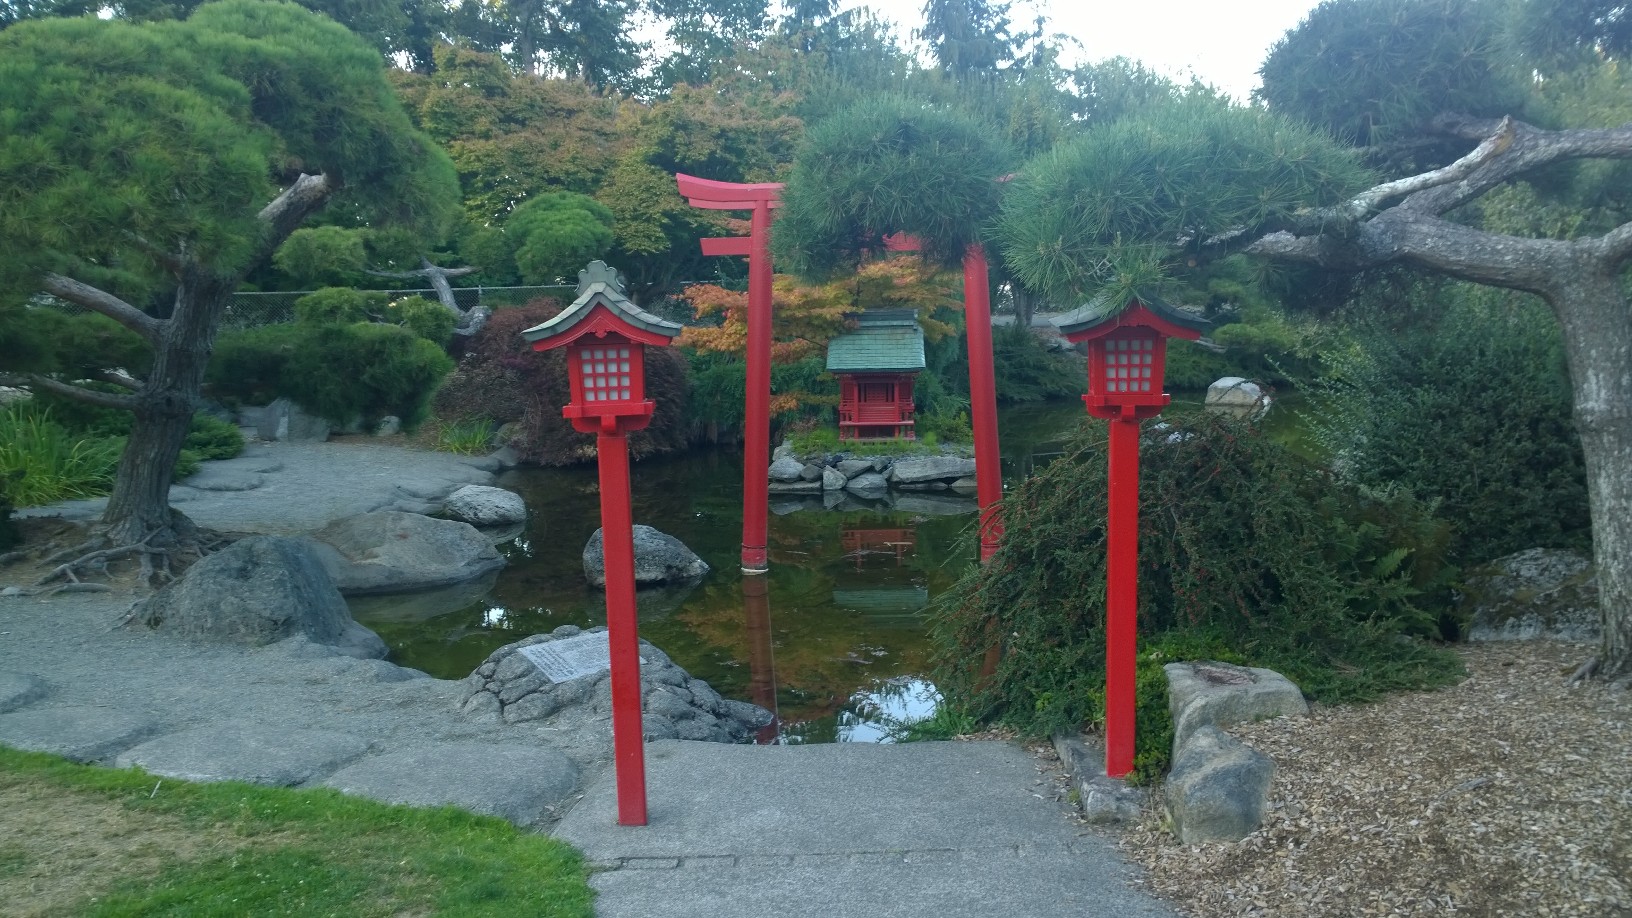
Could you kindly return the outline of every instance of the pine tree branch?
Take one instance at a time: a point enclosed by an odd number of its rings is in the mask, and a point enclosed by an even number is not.
[[[1607,266],[1611,268],[1618,268],[1632,258],[1632,222],[1620,226],[1601,237],[1591,241],[1599,256],[1604,259]]]
[[[151,345],[157,345],[165,322],[150,316],[119,298],[82,282],[54,273],[47,273],[42,280],[43,291],[59,298],[84,307],[109,317],[140,336]]]
[[[287,239],[310,215],[323,207],[338,188],[338,183],[331,180],[327,174],[312,175],[303,173],[275,199],[259,212],[258,217],[267,229],[261,242],[262,256],[267,256]]]
[[[38,374],[0,374],[0,386],[27,388],[46,391],[96,406],[126,410],[133,410],[137,402],[135,396],[96,391]]]
[[[95,373],[95,378],[100,381],[119,386],[132,391],[138,390],[143,385],[142,381],[122,371],[102,370]]]
[[[1435,124],[1441,132],[1455,136],[1467,136],[1479,132],[1494,140],[1502,127],[1510,124],[1513,135],[1511,142],[1487,163],[1463,179],[1414,193],[1396,206],[1421,213],[1441,215],[1473,200],[1503,183],[1532,170],[1566,160],[1586,158],[1632,159],[1632,123],[1611,129],[1577,129],[1553,131],[1540,129],[1526,123],[1508,119],[1498,123],[1482,120],[1446,117]]]

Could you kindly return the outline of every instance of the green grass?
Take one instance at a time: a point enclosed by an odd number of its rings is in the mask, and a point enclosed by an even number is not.
[[[48,412],[32,410],[24,403],[15,403],[0,410],[0,479],[7,482],[6,489],[12,504],[22,507],[43,505],[63,500],[97,496],[111,488],[124,438],[110,437],[80,438],[52,419]]]
[[[823,427],[790,434],[788,440],[796,455],[803,456],[844,452],[862,456],[896,456],[941,455],[939,436],[931,432],[916,440],[840,440],[837,429]]]
[[[493,423],[487,418],[473,418],[454,422],[438,421],[436,436],[436,448],[441,451],[450,452],[462,455],[474,455],[485,454],[490,451],[493,434]]]
[[[31,914],[102,916],[388,916],[403,915],[589,918],[593,896],[580,855],[562,842],[521,831],[504,821],[449,808],[424,809],[384,805],[323,790],[268,788],[233,782],[198,784],[158,779],[137,770],[113,770],[72,764],[54,757],[0,748],[0,836],[9,838],[0,851],[0,899]],[[88,846],[100,851],[95,870],[61,877],[63,859]],[[55,901],[29,901],[28,890],[58,889]]]

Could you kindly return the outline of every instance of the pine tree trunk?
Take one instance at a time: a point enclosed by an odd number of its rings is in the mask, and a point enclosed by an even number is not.
[[[1567,281],[1552,303],[1562,323],[1574,397],[1574,418],[1583,448],[1592,518],[1594,556],[1604,632],[1599,659],[1601,674],[1610,678],[1632,674],[1632,311],[1616,276],[1602,271],[1583,270]]]
[[[177,292],[172,317],[163,324],[151,371],[136,394],[137,402],[132,430],[120,463],[104,517],[113,541],[125,545],[145,540],[158,547],[186,538],[193,527],[184,515],[170,508],[168,495],[177,462],[197,405],[220,316],[233,286],[227,281],[198,270],[187,271]]]

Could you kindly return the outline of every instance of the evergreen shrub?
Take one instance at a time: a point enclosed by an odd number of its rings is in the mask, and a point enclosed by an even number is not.
[[[415,295],[390,302],[384,313],[385,320],[404,327],[421,337],[446,349],[449,343],[458,320],[454,313],[439,302]]]
[[[1324,355],[1328,372],[1311,387],[1308,417],[1313,436],[1348,480],[1371,487],[1398,486],[1440,504],[1439,515],[1454,527],[1454,559],[1470,567],[1531,547],[1587,549],[1591,540],[1583,456],[1572,422],[1572,399],[1557,322],[1538,300],[1455,286],[1443,294],[1444,314],[1430,326],[1398,331],[1377,323],[1360,326],[1350,347]]]
[[[371,291],[364,291],[347,287],[323,288],[296,299],[293,306],[298,322],[315,324],[338,323],[348,324],[371,321],[384,312],[387,304],[386,293]]]
[[[365,322],[349,324],[300,322],[223,334],[212,358],[207,378],[213,395],[259,405],[282,395],[291,399],[305,409],[340,425],[359,419],[370,425],[386,415],[395,415],[411,430],[427,417],[430,399],[454,363],[439,346],[400,326]]]
[[[1449,532],[1426,505],[1405,494],[1370,492],[1341,482],[1329,473],[1296,457],[1253,428],[1203,412],[1161,430],[1147,426],[1142,447],[1139,523],[1139,634],[1145,653],[1138,752],[1147,775],[1160,772],[1167,759],[1165,684],[1157,675],[1163,662],[1203,656],[1266,666],[1284,673],[1316,700],[1335,702],[1369,699],[1385,691],[1443,683],[1459,671],[1454,656],[1423,641],[1437,632],[1454,570],[1444,561]],[[933,636],[937,685],[959,709],[1041,736],[1103,720],[1106,469],[1104,425],[1087,426],[1060,458],[1010,492],[1002,503],[1006,533],[993,561],[969,571],[935,602]],[[979,677],[979,662],[994,642],[1002,645],[1002,659],[991,678]]]

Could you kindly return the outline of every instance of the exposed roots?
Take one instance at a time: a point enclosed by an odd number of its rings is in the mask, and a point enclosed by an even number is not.
[[[1568,678],[1566,683],[1572,685],[1584,682],[1592,678],[1601,668],[1601,659],[1595,656],[1576,668]]]
[[[53,566],[25,591],[29,595],[50,595],[60,592],[100,592],[112,589],[106,585],[86,582],[81,577],[93,575],[110,576],[109,564],[134,557],[139,562],[141,581],[150,586],[159,586],[173,581],[188,565],[231,542],[228,538],[189,526],[179,533],[173,528],[155,528],[136,542],[116,543],[105,531],[88,540],[55,552],[44,559],[44,564]]]

